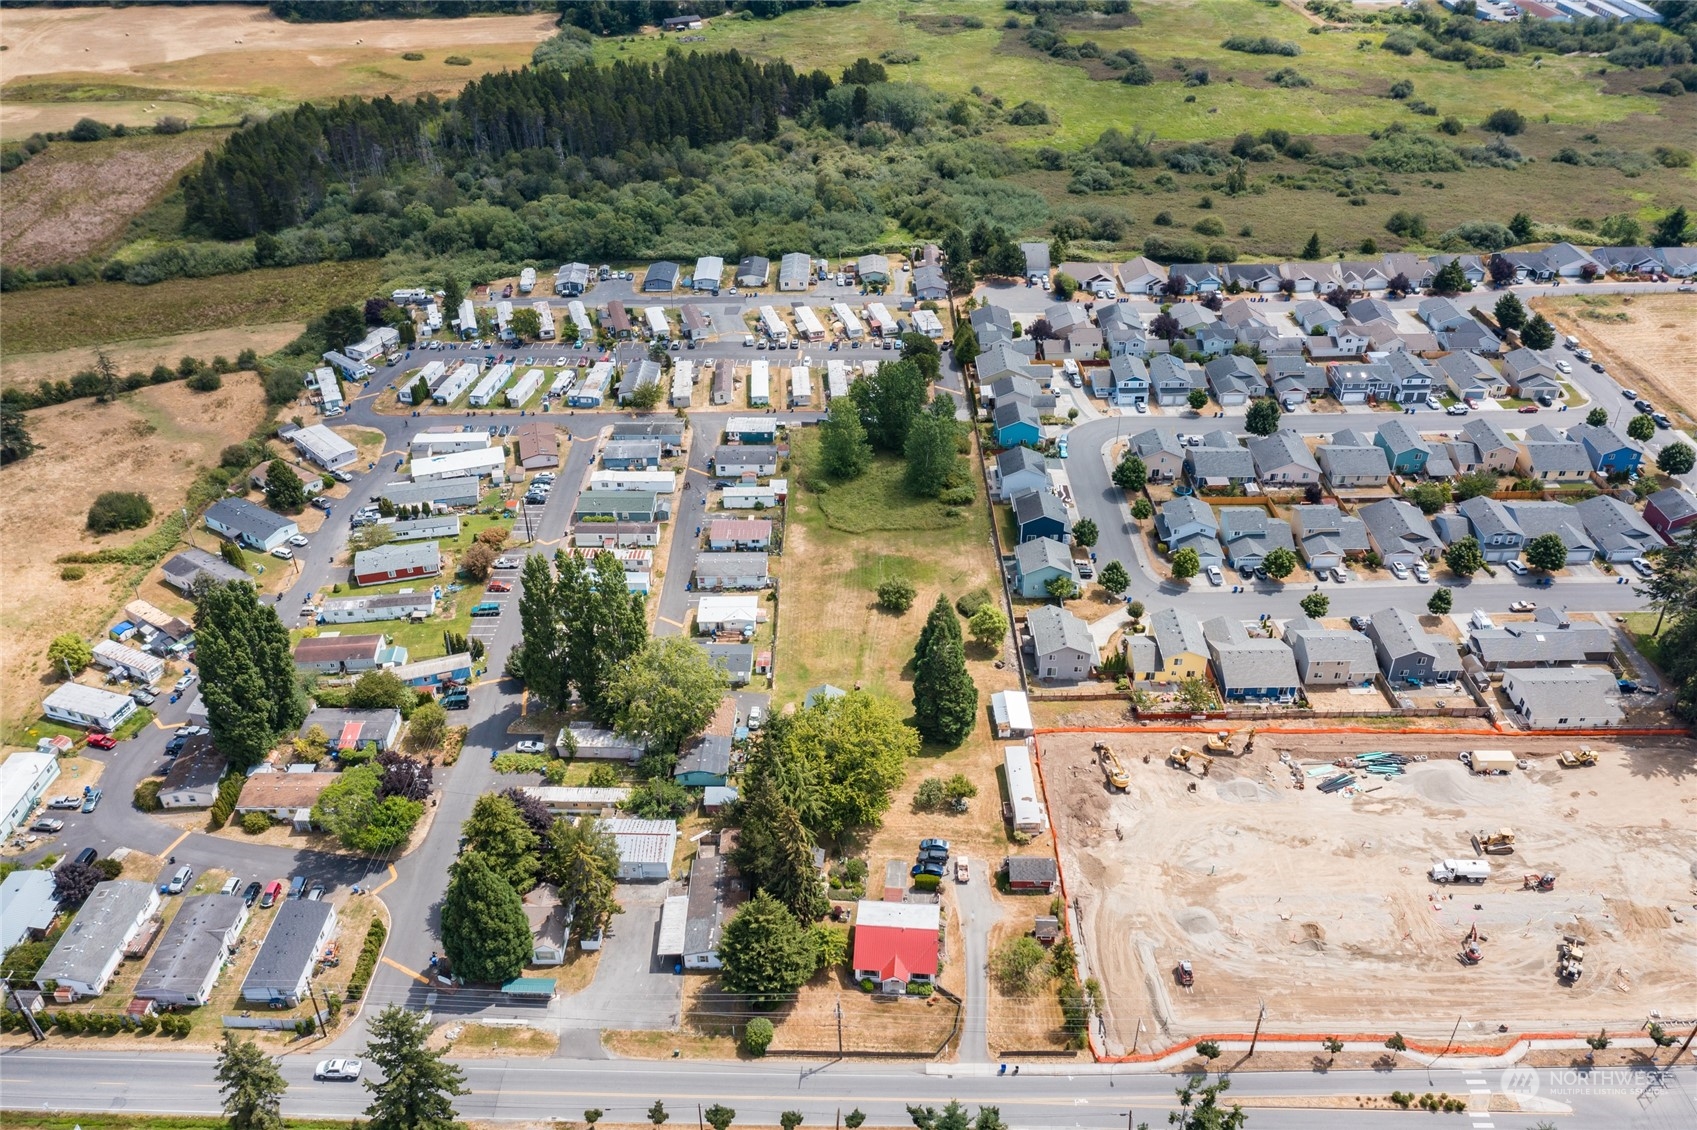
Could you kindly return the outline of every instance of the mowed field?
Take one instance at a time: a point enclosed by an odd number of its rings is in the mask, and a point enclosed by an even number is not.
[[[106,247],[123,234],[129,220],[171,189],[180,173],[226,136],[226,131],[205,130],[172,135],[150,135],[85,143],[59,142],[0,179],[0,260],[15,268],[77,260]],[[38,128],[66,129],[72,123]]]
[[[231,374],[220,391],[198,395],[179,383],[149,387],[105,405],[86,400],[30,411],[26,422],[39,449],[29,458],[0,470],[0,540],[7,548],[0,561],[0,672],[0,716],[10,721],[30,713],[47,689],[45,650],[52,637],[67,630],[97,639],[106,625],[105,617],[134,596],[125,586],[134,569],[120,565],[85,566],[86,576],[76,581],[61,580],[57,555],[130,545],[145,536],[180,505],[200,468],[216,464],[223,446],[244,439],[263,418],[263,396],[254,374]],[[131,490],[146,494],[156,510],[155,526],[95,538],[82,527],[90,503],[105,490]]]
[[[1561,332],[1576,335],[1623,385],[1637,387],[1662,409],[1683,412],[1686,426],[1697,419],[1697,369],[1690,360],[1697,355],[1697,295],[1675,293],[1654,295],[1605,295],[1566,297],[1537,301],[1532,305],[1546,313]]]
[[[74,287],[34,289],[8,294],[0,305],[0,340],[6,356],[62,350],[111,342],[151,340],[164,336],[226,328],[304,321],[339,303],[361,302],[372,293],[380,274],[380,263],[371,259],[255,271],[200,279],[175,279],[144,287],[117,283],[96,283]]]

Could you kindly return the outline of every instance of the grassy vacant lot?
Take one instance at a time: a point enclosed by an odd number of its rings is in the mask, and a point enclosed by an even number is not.
[[[1535,302],[1562,332],[1576,335],[1623,384],[1638,387],[1660,406],[1672,412],[1682,411],[1689,418],[1697,419],[1697,373],[1688,362],[1697,348],[1697,296],[1677,294],[1637,295],[1580,294]]]
[[[168,136],[151,135],[86,143],[58,142],[0,180],[0,254],[9,265],[26,267],[78,259],[103,249],[123,233],[130,217],[146,208],[173,185],[178,174],[205,151],[221,142],[227,131],[196,131]],[[38,126],[43,129],[68,128],[71,123]]]
[[[209,361],[220,355],[233,360],[242,350],[252,348],[260,357],[273,353],[295,339],[305,329],[305,322],[294,321],[136,339],[113,344],[105,349],[120,372],[149,371],[159,363],[174,368],[182,357],[191,356]],[[33,386],[43,379],[57,381],[95,365],[98,346],[83,346],[31,354],[6,354],[4,367],[0,372],[0,386],[18,384]]]
[[[179,383],[151,386],[103,406],[87,400],[30,411],[27,424],[40,449],[28,459],[0,470],[0,538],[10,550],[0,557],[0,589],[11,597],[0,606],[0,716],[9,719],[32,713],[45,691],[45,646],[63,630],[98,636],[109,614],[134,597],[129,566],[89,565],[82,579],[64,580],[54,558],[62,554],[133,544],[176,510],[201,467],[216,464],[223,446],[246,438],[263,416],[263,402],[256,378],[247,374],[227,376],[220,391],[198,395]],[[83,530],[84,516],[96,495],[111,488],[143,492],[155,506],[155,524],[148,529],[96,537]]]
[[[39,352],[212,329],[305,320],[336,304],[363,301],[374,289],[381,269],[376,261],[363,260],[319,264],[200,279],[178,279],[143,287],[111,282],[9,293],[0,308],[0,335],[6,354]]]

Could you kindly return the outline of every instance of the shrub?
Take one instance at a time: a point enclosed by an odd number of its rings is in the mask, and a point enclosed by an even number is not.
[[[69,565],[63,567],[60,572],[60,578],[65,581],[72,582],[82,579],[86,575],[86,571],[82,566],[76,565]]]
[[[960,615],[969,619],[979,611],[992,603],[992,597],[985,589],[980,588],[972,591],[960,597],[956,603],[956,608]]]
[[[346,998],[349,1002],[361,1000],[381,954],[387,931],[381,920],[374,920],[369,929],[359,957],[347,987]]]
[[[112,135],[111,127],[87,117],[78,120],[66,136],[68,140],[80,142],[94,141],[106,139]]]
[[[970,481],[962,485],[950,487],[941,492],[938,497],[940,503],[946,506],[965,506],[971,504],[976,497],[974,488]]]
[[[411,61],[415,62],[424,60],[425,56],[419,52],[404,52],[401,57],[404,61]]]
[[[748,1024],[745,1030],[743,1043],[746,1050],[754,1056],[764,1056],[774,1037],[774,1028],[770,1020],[764,1017],[755,1017]]]
[[[99,495],[89,509],[86,522],[88,530],[99,535],[125,530],[143,528],[153,520],[154,510],[146,496],[135,492],[119,491],[108,491]]]
[[[1492,112],[1482,123],[1482,128],[1490,132],[1511,136],[1525,132],[1526,120],[1519,111],[1511,109],[1499,109]]]
[[[1225,49],[1243,53],[1269,55],[1296,56],[1302,52],[1297,44],[1267,36],[1234,35],[1222,42],[1221,46]]]
[[[892,578],[881,583],[876,590],[878,607],[883,610],[899,614],[906,613],[912,606],[916,597],[916,590],[913,584],[904,578]]]
[[[154,778],[141,781],[135,788],[133,796],[133,806],[141,812],[156,812],[161,810],[162,806],[158,795],[162,783],[161,779]]]
[[[444,63],[448,65],[459,66],[472,66],[472,59],[462,55],[451,55],[444,58]]]
[[[214,370],[208,368],[197,372],[185,381],[186,387],[193,391],[200,392],[210,392],[219,390],[222,386],[222,377]]]
[[[242,773],[231,773],[220,781],[217,797],[209,812],[209,824],[215,830],[221,828],[229,821],[246,779]]]
[[[264,812],[248,812],[242,816],[240,826],[243,832],[252,835],[258,835],[269,829],[272,823],[270,817]]]

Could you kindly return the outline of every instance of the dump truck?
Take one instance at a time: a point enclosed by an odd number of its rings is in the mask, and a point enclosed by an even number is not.
[[[1589,767],[1598,765],[1598,756],[1596,752],[1588,747],[1582,746],[1578,751],[1562,750],[1558,756],[1558,762],[1565,767]]]
[[[1117,791],[1124,792],[1129,788],[1129,776],[1119,758],[1107,744],[1098,742],[1093,748],[1104,771],[1109,787]]]
[[[1510,854],[1514,853],[1515,834],[1511,828],[1504,827],[1493,833],[1481,831],[1472,837],[1473,846],[1479,854]]]
[[[1201,776],[1207,777],[1213,762],[1213,758],[1192,748],[1175,745],[1169,753],[1168,762],[1175,767],[1189,771],[1192,761],[1198,761],[1201,766]]]
[[[1482,885],[1489,878],[1491,871],[1489,862],[1484,860],[1445,859],[1433,863],[1429,872],[1430,878],[1437,883],[1466,882]]]

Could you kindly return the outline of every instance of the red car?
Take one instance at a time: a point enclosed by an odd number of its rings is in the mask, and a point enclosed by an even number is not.
[[[1529,414],[1536,413],[1540,410],[1537,405],[1526,405],[1519,409],[1518,411],[1523,414]]]
[[[512,587],[510,582],[499,580],[493,580],[487,586],[486,591],[492,593],[501,593],[510,592]]]
[[[117,743],[109,734],[101,733],[91,733],[87,738],[87,745],[104,750],[113,750]]]

